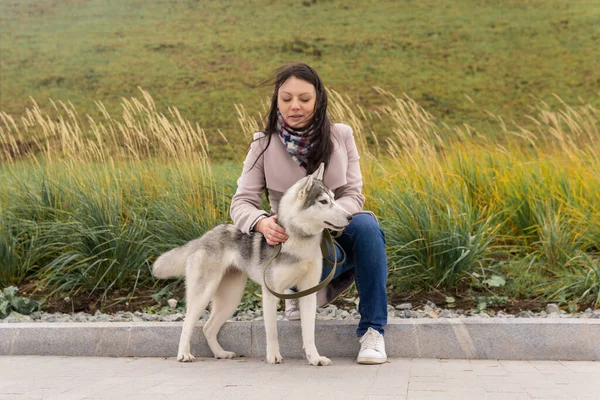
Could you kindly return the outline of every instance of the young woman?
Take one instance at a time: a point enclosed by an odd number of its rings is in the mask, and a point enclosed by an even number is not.
[[[351,128],[347,125],[330,122],[327,115],[327,94],[318,73],[308,65],[301,63],[283,66],[276,71],[271,105],[264,130],[256,133],[245,161],[243,171],[237,183],[238,187],[231,203],[231,216],[235,225],[245,233],[259,232],[264,235],[269,245],[276,245],[286,241],[287,236],[284,228],[277,224],[277,212],[279,201],[286,190],[301,178],[315,171],[321,163],[325,163],[324,184],[334,192],[337,203],[355,216],[337,240],[347,255],[345,263],[338,267],[335,279],[317,294],[318,307],[330,303],[355,281],[360,298],[358,310],[361,316],[357,331],[361,346],[357,359],[360,364],[380,364],[387,360],[384,341],[384,327],[387,323],[387,262],[384,236],[373,213],[363,211],[364,197],[361,193],[363,183],[359,163],[359,157]],[[290,319],[298,319],[297,301],[286,301],[286,316]],[[266,192],[271,209],[269,213],[261,209],[261,195]],[[332,269],[325,263],[322,277],[327,276]]]

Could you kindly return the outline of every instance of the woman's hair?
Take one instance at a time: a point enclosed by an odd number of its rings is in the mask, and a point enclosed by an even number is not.
[[[270,144],[273,133],[277,134],[278,91],[281,86],[285,82],[292,76],[310,83],[315,87],[316,93],[315,107],[311,124],[312,124],[316,141],[307,157],[307,173],[310,174],[314,172],[322,162],[327,165],[333,151],[333,144],[331,138],[331,123],[327,115],[328,97],[322,82],[316,71],[308,65],[303,63],[285,65],[279,68],[274,72],[272,77],[261,84],[261,86],[270,85],[274,85],[270,108],[266,117],[266,125],[263,131],[268,136],[268,142],[258,159]]]

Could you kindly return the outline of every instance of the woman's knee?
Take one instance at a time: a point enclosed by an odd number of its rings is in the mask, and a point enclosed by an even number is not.
[[[367,235],[374,238],[374,235],[379,235],[384,236],[382,230],[381,230],[376,218],[372,214],[368,213],[360,213],[354,215],[352,220],[350,224],[346,229],[354,236],[358,236]]]

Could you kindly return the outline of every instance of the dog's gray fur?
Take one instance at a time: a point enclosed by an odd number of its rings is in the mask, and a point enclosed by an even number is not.
[[[224,350],[217,341],[217,334],[222,325],[235,311],[242,297],[248,276],[262,286],[264,319],[267,338],[266,361],[270,363],[282,363],[277,336],[276,310],[279,300],[264,287],[263,270],[273,251],[261,233],[245,234],[232,225],[219,225],[199,238],[160,256],[153,265],[153,274],[158,278],[186,277],[186,316],[179,345],[178,360],[186,362],[195,360],[190,350],[190,341],[194,325],[208,304],[212,302],[211,314],[203,330],[208,344],[216,358],[235,358],[235,353]],[[320,245],[324,228],[342,230],[353,217],[335,202],[333,194],[322,182],[323,168],[322,164],[316,172],[302,179],[285,192],[279,206],[278,223],[286,229],[289,238],[282,246],[281,254],[270,264],[267,277],[270,287],[279,293],[294,286],[303,291],[318,284],[322,269],[322,260]],[[303,344],[310,365],[329,365],[332,361],[319,355],[314,342],[314,333],[316,309],[316,293],[299,299]]]

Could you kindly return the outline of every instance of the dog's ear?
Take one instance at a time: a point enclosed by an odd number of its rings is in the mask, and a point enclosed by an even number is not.
[[[306,181],[302,188],[300,189],[298,193],[298,197],[301,199],[305,198],[309,193],[312,187],[313,183],[313,175],[310,175],[306,177]]]
[[[324,169],[324,163],[321,163],[318,168],[311,176],[315,179],[322,181],[323,181]]]

